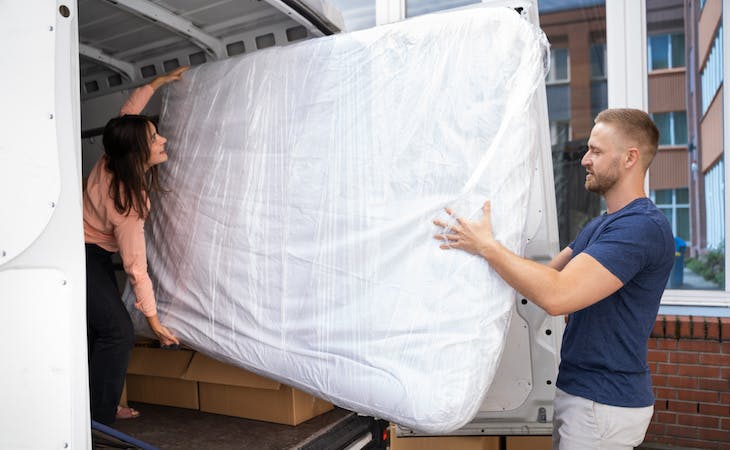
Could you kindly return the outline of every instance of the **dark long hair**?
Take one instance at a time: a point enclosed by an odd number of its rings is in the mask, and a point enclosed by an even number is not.
[[[145,172],[145,166],[150,157],[149,136],[148,122],[156,126],[148,117],[140,115],[126,115],[112,119],[106,124],[103,135],[103,145],[106,156],[106,168],[112,175],[112,179],[109,189],[109,194],[113,200],[116,210],[121,214],[127,215],[133,209],[142,219],[146,218],[149,212],[147,200],[149,192],[161,190],[158,179],[157,167],[153,166]]]

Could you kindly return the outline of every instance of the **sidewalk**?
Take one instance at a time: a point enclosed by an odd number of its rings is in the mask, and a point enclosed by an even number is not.
[[[683,271],[683,283],[680,287],[674,289],[699,290],[720,290],[719,286],[713,283],[706,280],[701,276],[697,274],[689,269],[685,267]],[[669,285],[666,287],[669,288]]]

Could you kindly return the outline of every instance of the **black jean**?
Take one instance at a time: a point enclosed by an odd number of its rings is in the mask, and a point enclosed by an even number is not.
[[[117,286],[111,258],[113,254],[94,244],[86,244],[86,279],[87,329],[91,416],[93,420],[107,425],[114,422],[118,403],[122,392],[131,350],[134,344],[134,329],[129,314],[124,306]]]

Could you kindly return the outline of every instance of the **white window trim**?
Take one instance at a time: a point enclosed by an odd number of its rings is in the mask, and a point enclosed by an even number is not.
[[[606,0],[606,45],[608,89],[608,107],[628,107],[648,111],[647,51],[646,36],[646,13],[645,0]]]
[[[730,38],[727,31],[730,26],[730,0],[722,0],[722,9],[723,13],[722,18],[722,64],[723,80],[725,79],[724,74],[730,73]],[[730,285],[730,270],[728,270],[728,262],[730,259],[730,246],[727,244],[728,232],[727,228],[730,223],[730,209],[728,199],[727,187],[730,186],[730,170],[727,170],[727,163],[725,169],[725,291],[726,295],[725,300],[725,306],[730,306],[730,294],[726,291]],[[723,102],[722,111],[723,115],[722,124],[723,146],[723,159],[725,156],[725,139],[730,138],[730,89],[722,89]]]
[[[730,306],[730,294],[726,291],[687,290],[673,289],[666,289],[661,301],[661,305],[668,305],[679,306],[683,305],[698,306],[705,306],[726,307]]]
[[[406,8],[405,4],[405,0],[375,0],[375,12],[376,26],[400,21],[405,18],[405,12]]]
[[[645,0],[606,0],[606,11],[608,74],[608,107],[630,107],[648,111],[648,106],[646,24],[646,11]],[[730,246],[726,245],[726,291],[678,290],[666,290],[662,299],[662,304],[673,305],[714,306],[730,307],[730,272],[727,268],[728,264],[727,250]],[[730,89],[723,89],[724,104],[723,133],[725,141],[730,139]],[[727,74],[730,69],[730,43],[728,43],[728,33],[723,32],[723,72]],[[725,224],[727,237],[727,228],[730,223],[730,209],[728,205],[730,196],[726,191],[725,200]],[[723,14],[722,19],[723,30],[729,30],[730,14]],[[730,171],[725,170],[725,186],[730,186]],[[730,11],[730,0],[723,0],[723,11]],[[724,142],[724,148],[728,148],[729,142]]]

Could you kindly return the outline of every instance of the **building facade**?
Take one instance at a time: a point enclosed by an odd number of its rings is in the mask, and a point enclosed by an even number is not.
[[[723,59],[722,0],[687,0],[686,5],[686,14],[685,29],[690,76],[687,85],[687,102],[689,137],[691,212],[692,248],[693,252],[701,252],[707,249],[716,249],[724,246],[725,234],[725,224],[723,124]]]

